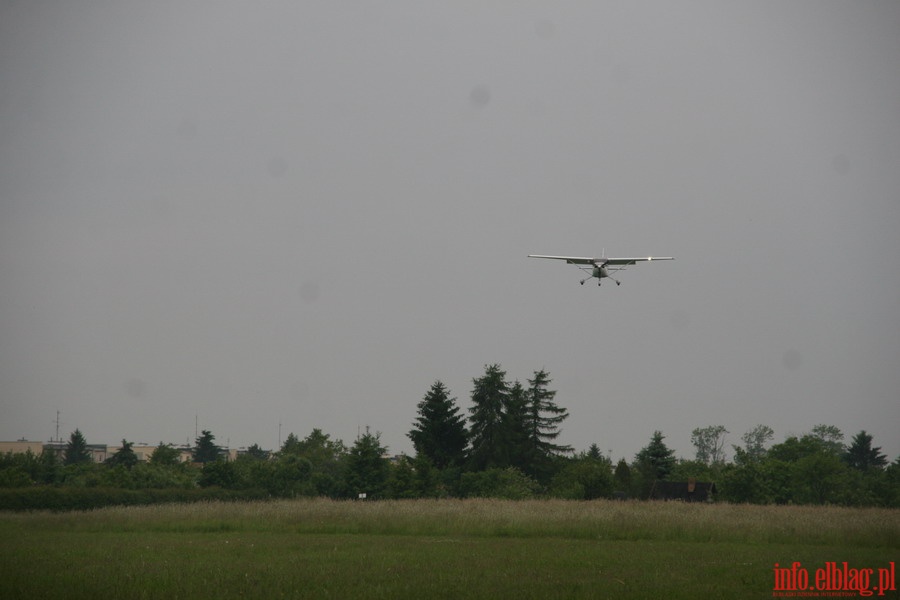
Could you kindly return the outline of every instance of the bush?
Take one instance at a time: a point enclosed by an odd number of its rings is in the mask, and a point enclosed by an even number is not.
[[[31,478],[27,472],[22,468],[18,466],[14,466],[0,470],[0,488],[13,488],[27,486],[31,485],[33,483]]]
[[[19,511],[45,510],[58,511],[68,511],[91,510],[107,506],[126,505],[144,505],[160,503],[182,503],[208,501],[242,501],[268,498],[266,492],[258,490],[226,490],[219,488],[187,489],[149,489],[133,490],[98,487],[71,487],[35,486],[23,488],[0,489],[0,510]]]
[[[611,498],[613,490],[613,479],[609,462],[603,459],[574,459],[555,475],[550,485],[550,495],[560,498],[576,500],[591,500],[601,498]]]
[[[496,498],[516,500],[534,498],[540,486],[534,480],[515,468],[509,467],[504,469],[496,468],[478,472],[464,473],[460,480],[460,491],[463,497],[478,498]]]

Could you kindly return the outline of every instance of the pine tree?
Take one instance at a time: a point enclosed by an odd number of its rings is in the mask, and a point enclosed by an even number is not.
[[[504,429],[503,414],[510,388],[505,380],[506,374],[498,364],[486,365],[484,376],[473,380],[473,389],[471,397],[473,405],[469,410],[471,448],[470,453],[470,464],[474,470],[482,470],[487,468],[504,466],[503,445],[503,433]]]
[[[408,434],[418,455],[427,458],[435,468],[442,469],[453,466],[460,466],[464,461],[468,434],[466,430],[464,418],[459,414],[459,409],[456,405],[456,398],[451,398],[449,391],[441,381],[436,381],[418,404],[418,416],[414,427]]]
[[[69,441],[66,446],[64,464],[67,465],[91,462],[91,454],[90,450],[87,446],[86,440],[80,430],[76,429],[71,435]]]

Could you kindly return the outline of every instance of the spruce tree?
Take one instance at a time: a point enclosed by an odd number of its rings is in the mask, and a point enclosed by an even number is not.
[[[668,477],[675,465],[676,461],[673,450],[669,449],[663,442],[665,436],[659,431],[655,431],[649,444],[638,452],[636,456],[636,464],[640,466],[642,471],[646,471],[656,480],[664,480]]]
[[[385,491],[389,473],[389,465],[384,456],[387,450],[380,442],[380,433],[371,434],[367,428],[366,433],[359,438],[351,447],[347,456],[347,470],[346,481],[352,497],[356,497],[360,494],[366,494],[366,499],[379,498]]]
[[[498,455],[503,466],[513,466],[527,474],[533,475],[535,471],[534,467],[537,460],[537,452],[530,435],[530,410],[528,392],[517,379],[509,388],[509,392],[505,398],[502,419],[502,431],[500,447]]]
[[[887,465],[887,459],[885,455],[881,453],[881,447],[872,447],[873,436],[862,430],[853,437],[851,444],[844,455],[845,462],[852,468],[862,471],[866,471],[872,469],[879,469]]]
[[[527,391],[527,433],[530,445],[534,450],[538,458],[549,458],[557,455],[570,453],[573,449],[567,445],[560,445],[553,442],[560,434],[559,425],[569,416],[567,410],[558,406],[555,402],[556,391],[547,389],[551,381],[546,370],[534,371],[534,377],[528,381],[529,387]]]
[[[484,375],[473,380],[473,389],[471,397],[473,405],[469,410],[471,448],[470,453],[470,464],[474,471],[504,466],[503,437],[504,427],[503,414],[510,388],[505,380],[506,374],[498,364],[486,365]]]
[[[137,456],[132,448],[133,444],[123,439],[121,448],[105,461],[108,466],[122,466],[128,469],[132,468],[139,462]]]
[[[35,482],[50,484],[56,483],[59,475],[60,467],[60,461],[57,452],[50,448],[45,447],[42,452],[39,458],[38,470],[35,476]]]
[[[619,491],[624,492],[630,491],[631,487],[631,470],[624,458],[621,458],[616,465],[614,472],[614,481]]]
[[[91,462],[91,454],[90,450],[87,446],[86,440],[80,430],[76,429],[71,435],[69,441],[66,446],[64,464],[67,465]]]
[[[413,443],[418,456],[427,458],[433,466],[439,469],[455,466],[461,466],[464,460],[468,434],[466,430],[464,418],[459,414],[459,409],[456,404],[456,398],[451,398],[449,390],[441,381],[436,381],[418,404],[418,415],[414,427],[408,434]]]
[[[200,437],[196,438],[196,444],[192,452],[194,462],[204,464],[218,460],[220,448],[214,444],[215,437],[209,430],[203,430]]]

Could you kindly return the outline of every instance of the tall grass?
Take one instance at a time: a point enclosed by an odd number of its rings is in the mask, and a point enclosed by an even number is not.
[[[262,502],[223,502],[117,507],[78,512],[0,513],[0,598],[104,598],[226,600],[241,598],[517,598],[689,598],[704,597],[757,598],[772,595],[772,564],[799,561],[813,569],[827,561],[848,561],[854,567],[882,568],[895,557],[900,538],[900,510],[815,507],[711,505],[600,501],[425,500],[362,502],[303,499]]]
[[[87,512],[60,513],[0,514],[0,525],[64,531],[92,531],[114,529],[122,531],[181,532],[247,531],[262,532],[288,531],[301,534],[344,534],[534,538],[541,537],[594,540],[646,540],[700,542],[776,543],[896,548],[900,539],[900,511],[893,509],[863,508],[598,501],[585,502],[557,500],[511,501],[483,499],[447,500],[407,500],[368,502],[305,499],[242,503],[222,502],[105,508]]]

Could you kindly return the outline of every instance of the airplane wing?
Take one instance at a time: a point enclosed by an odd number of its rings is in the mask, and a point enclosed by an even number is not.
[[[596,264],[597,261],[602,259],[589,258],[585,257],[576,257],[558,256],[536,255],[529,255],[529,257],[536,258],[556,259],[563,260],[570,264]]]
[[[564,260],[569,264],[589,264],[594,265],[598,264],[621,265],[631,265],[641,261],[666,260],[674,260],[674,257],[645,257],[623,258],[600,258],[578,257],[560,256],[538,255],[529,255],[529,257],[536,258],[540,258]]]
[[[636,258],[610,258],[606,259],[606,263],[612,265],[630,265],[640,261],[669,260],[674,260],[674,257],[640,257]]]

